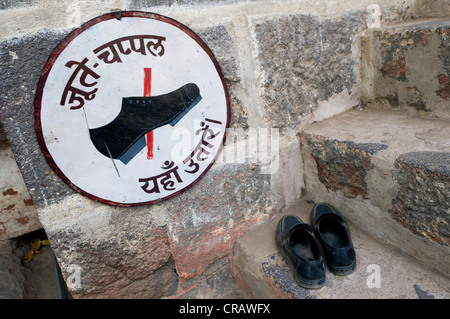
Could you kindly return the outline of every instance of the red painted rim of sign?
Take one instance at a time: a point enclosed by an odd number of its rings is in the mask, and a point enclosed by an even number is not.
[[[35,96],[34,105],[34,124],[38,143],[48,164],[66,184],[79,193],[95,201],[112,206],[130,207],[150,205],[164,201],[183,192],[191,187],[195,184],[202,178],[215,162],[226,140],[226,130],[224,133],[224,137],[214,158],[210,164],[195,181],[184,188],[172,194],[160,199],[146,202],[134,203],[123,203],[107,200],[96,196],[83,190],[71,182],[60,169],[53,159],[46,146],[42,131],[41,120],[40,121],[43,92],[49,73],[52,68],[54,63],[61,53],[69,44],[74,39],[83,32],[98,23],[112,19],[120,19],[123,17],[134,17],[154,19],[171,24],[179,28],[199,44],[208,55],[213,63],[220,78],[224,89],[227,107],[227,122],[225,127],[228,128],[230,120],[230,100],[227,86],[220,67],[215,57],[204,41],[190,29],[186,26],[177,21],[165,16],[149,12],[135,11],[121,11],[106,14],[95,18],[85,23],[78,28],[74,30],[60,42],[50,55],[42,69]]]

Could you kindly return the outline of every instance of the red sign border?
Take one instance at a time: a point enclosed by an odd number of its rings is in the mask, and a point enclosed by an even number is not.
[[[209,170],[216,160],[226,140],[226,131],[215,157],[209,165],[196,180],[184,188],[172,194],[160,199],[151,201],[136,203],[124,203],[107,200],[94,195],[83,190],[71,182],[60,169],[52,157],[46,146],[40,122],[43,92],[49,73],[60,54],[69,44],[69,43],[86,30],[98,23],[112,19],[120,19],[124,17],[135,17],[152,19],[171,24],[184,32],[200,45],[214,64],[216,70],[220,77],[225,93],[227,108],[227,122],[225,127],[228,128],[230,121],[230,101],[229,92],[223,75],[220,66],[212,52],[206,44],[196,33],[186,26],[171,18],[155,13],[139,11],[120,11],[113,12],[99,16],[88,21],[73,31],[62,40],[52,52],[45,64],[41,72],[40,78],[38,82],[34,102],[34,125],[38,143],[45,158],[47,163],[66,184],[77,192],[97,202],[112,206],[129,207],[145,206],[159,203],[167,200],[187,190],[199,181]]]

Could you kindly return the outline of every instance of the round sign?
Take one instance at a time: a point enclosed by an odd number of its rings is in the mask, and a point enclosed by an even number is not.
[[[66,183],[80,193],[105,204],[121,206],[131,206],[151,204],[178,194],[200,179],[213,163],[224,143],[230,115],[228,92],[218,64],[209,48],[195,33],[175,20],[157,14],[132,11],[107,14],[93,19],[72,32],[55,48],[43,69],[35,97],[35,126],[39,143],[48,163]]]

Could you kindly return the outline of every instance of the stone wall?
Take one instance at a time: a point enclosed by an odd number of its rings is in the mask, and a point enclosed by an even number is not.
[[[0,5],[0,86],[0,117],[24,180],[73,295],[80,298],[142,297],[153,298],[180,296],[195,290],[212,291],[213,296],[219,294],[218,279],[230,280],[230,257],[235,240],[253,226],[271,218],[282,209],[296,203],[304,190],[303,169],[298,132],[306,124],[350,109],[359,104],[358,89],[361,45],[358,37],[376,20],[388,24],[429,15],[442,15],[441,9],[430,6],[420,0],[376,1],[381,17],[368,8],[372,1],[306,1],[224,0],[122,1],[118,0],[66,1],[29,0],[25,1],[2,1]],[[34,128],[33,104],[37,81],[46,60],[56,45],[74,28],[99,15],[117,10],[141,10],[166,15],[186,25],[199,35],[213,51],[223,71],[231,99],[231,131],[219,160],[201,180],[187,191],[161,204],[145,207],[129,208],[105,206],[79,195],[66,185],[46,163],[37,143]],[[250,152],[250,144],[254,133],[272,132],[271,150]]]
[[[406,111],[411,114],[416,114],[431,118],[450,118],[450,113],[447,106],[450,99],[450,82],[448,76],[450,69],[450,52],[448,44],[449,33],[448,35],[449,22],[440,20],[425,20],[427,21],[407,24],[367,31],[362,40],[362,74],[361,97],[364,105],[373,108],[381,108]]]
[[[450,172],[448,170],[448,164],[450,161],[450,153],[440,152],[420,151],[422,152],[410,152],[403,155],[398,158],[395,164],[398,169],[393,176],[401,186],[397,196],[394,201],[392,212],[393,216],[396,220],[414,233],[424,236],[443,245],[450,246],[450,237],[446,220],[448,217],[447,210],[449,199]],[[429,212],[433,212],[431,217]]]
[[[316,202],[327,202],[339,208],[348,221],[388,246],[392,246],[447,276],[449,272],[450,253],[449,240],[449,192],[450,142],[447,137],[450,133],[448,120],[424,118],[390,110],[356,109],[310,125],[302,130],[303,141],[302,148],[305,173],[306,192],[305,197]]]

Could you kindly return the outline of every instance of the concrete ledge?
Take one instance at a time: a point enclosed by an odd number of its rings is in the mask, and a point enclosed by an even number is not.
[[[36,0],[7,0],[0,2],[0,10],[10,9],[14,9],[18,8],[27,7],[31,6],[35,4]]]

